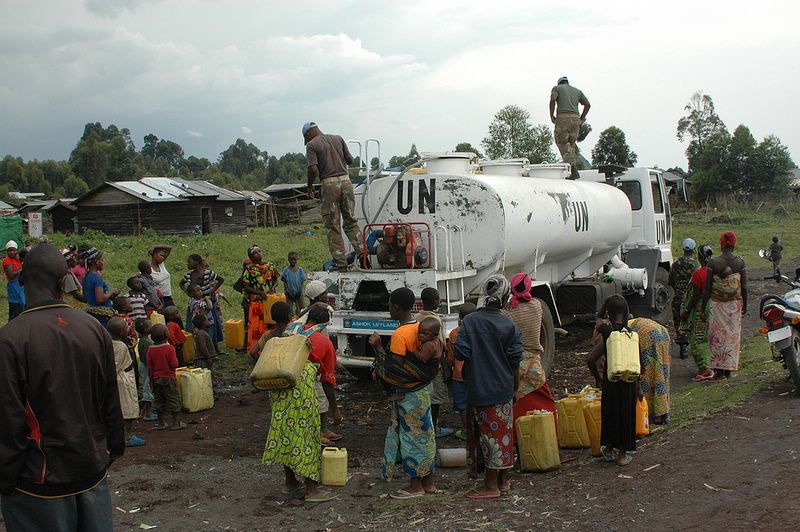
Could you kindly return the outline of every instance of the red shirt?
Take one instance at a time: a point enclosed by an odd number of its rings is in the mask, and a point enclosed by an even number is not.
[[[174,346],[167,344],[160,344],[149,347],[147,354],[147,365],[150,382],[153,383],[157,377],[176,377],[175,369],[179,366]]]
[[[321,333],[315,332],[308,337],[311,344],[311,351],[309,357],[309,361],[320,364],[319,374],[322,382],[330,382],[334,386],[336,385],[335,372],[335,367],[337,359],[335,350],[331,341]],[[312,326],[307,325],[304,330]]]
[[[173,322],[168,322],[167,325],[170,334],[169,337],[169,343],[172,345],[184,344],[187,339],[183,331],[177,323]]]
[[[6,276],[8,281],[10,280],[5,270],[5,266],[9,264],[12,265],[12,272],[17,271],[21,269],[22,265],[21,261],[18,259],[13,259],[9,257],[5,257],[2,262],[3,272]]]
[[[706,281],[708,269],[706,268],[700,268],[694,271],[690,283],[698,286],[701,290],[704,288]]]

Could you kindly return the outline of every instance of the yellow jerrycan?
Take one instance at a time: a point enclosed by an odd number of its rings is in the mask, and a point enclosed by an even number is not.
[[[591,448],[592,456],[601,456],[601,446],[600,442],[601,432],[601,398],[597,397],[591,402],[585,405],[583,409],[583,413]]]
[[[347,483],[348,470],[347,459],[348,456],[346,448],[326,447],[322,451],[322,465],[321,478],[322,484],[330,486],[343,486]]]
[[[515,426],[519,448],[519,453],[522,471],[532,471],[543,472],[558,469],[561,465],[555,428],[556,424],[552,412],[540,410],[541,411],[530,411],[525,415],[518,418],[515,422]]]
[[[195,353],[195,347],[194,336],[192,333],[183,331],[186,337],[186,341],[183,345],[183,354],[184,362],[188,364],[194,361]]]
[[[243,320],[239,319],[225,321],[225,329],[226,347],[233,349],[238,349],[244,347],[244,341],[245,333]]]
[[[557,401],[556,405],[558,425],[558,438],[559,446],[563,448],[574,449],[591,447],[582,410],[585,405],[588,404],[588,399],[584,396],[577,394],[570,394],[568,397]]]

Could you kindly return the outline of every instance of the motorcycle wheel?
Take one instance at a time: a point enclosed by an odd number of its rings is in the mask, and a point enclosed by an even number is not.
[[[788,369],[797,391],[800,395],[800,332],[796,329],[793,328],[792,337],[790,346],[782,350],[781,349],[781,354]]]

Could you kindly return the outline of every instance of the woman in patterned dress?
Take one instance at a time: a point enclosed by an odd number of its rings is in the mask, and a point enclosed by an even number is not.
[[[253,244],[248,250],[248,256],[251,262],[245,266],[242,276],[243,282],[243,292],[245,300],[249,302],[248,309],[248,340],[247,351],[251,350],[268,328],[264,316],[264,309],[263,305],[267,298],[267,293],[274,293],[274,287],[281,276],[271,262],[263,263],[263,253],[259,246]]]

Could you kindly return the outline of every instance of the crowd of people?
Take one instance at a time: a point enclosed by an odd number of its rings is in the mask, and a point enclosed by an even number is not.
[[[36,245],[21,262],[15,242],[11,241],[3,264],[9,286],[10,321],[0,332],[0,416],[8,428],[0,437],[2,511],[7,524],[19,522],[33,508],[42,512],[62,511],[82,529],[105,529],[98,524],[110,518],[110,497],[104,471],[127,448],[148,443],[133,433],[134,421],[143,416],[158,429],[185,430],[176,376],[187,332],[194,331],[196,367],[210,368],[221,355],[222,327],[218,290],[225,280],[199,255],[190,255],[179,287],[190,296],[184,319],[172,298],[172,278],[165,264],[172,247],[156,244],[126,283],[127,291],[110,287],[103,277],[104,255],[95,247],[57,249],[49,244]],[[436,492],[434,457],[437,437],[451,433],[438,425],[439,407],[451,401],[463,424],[454,434],[465,441],[468,477],[484,480],[467,494],[468,498],[496,498],[509,491],[517,443],[514,421],[532,410],[557,411],[541,361],[542,302],[531,295],[532,279],[520,272],[510,279],[496,273],[483,282],[481,304],[464,303],[459,310],[459,326],[446,335],[439,313],[440,297],[435,287],[425,288],[419,295],[424,310],[412,313],[418,295],[403,287],[389,294],[389,313],[400,324],[387,344],[376,332],[368,339],[376,354],[375,375],[387,385],[391,406],[384,446],[382,475],[390,481],[398,464],[410,482],[389,496],[402,500]],[[321,449],[342,438],[330,429],[344,420],[335,398],[337,355],[326,329],[332,315],[325,282],[308,281],[295,253],[288,255],[289,266],[280,273],[254,244],[242,266],[241,290],[248,323],[245,349],[256,361],[272,338],[305,335],[310,355],[295,387],[271,391],[272,417],[262,462],[284,466],[284,493],[317,503],[337,497],[335,492],[320,490]],[[648,319],[631,315],[625,298],[611,295],[602,305],[588,366],[602,392],[601,450],[604,458],[625,467],[636,447],[635,406],[638,398],[645,397],[653,424],[669,423],[671,343],[666,327]],[[709,245],[697,246],[691,238],[683,242],[684,256],[675,264],[673,285],[682,302],[676,310],[676,338],[697,361],[697,380],[724,381],[737,369],[742,315],[747,310],[747,279],[744,261],[735,255],[736,235],[726,231],[720,240],[721,254],[715,258]],[[626,330],[639,336],[641,376],[633,382],[613,381],[603,367],[612,354],[606,341],[613,332]],[[31,445],[38,445],[46,465],[25,451]],[[286,301],[276,297],[277,282],[282,280]],[[48,471],[45,481],[36,476],[43,466]],[[265,318],[264,305],[271,305],[269,324]]]

